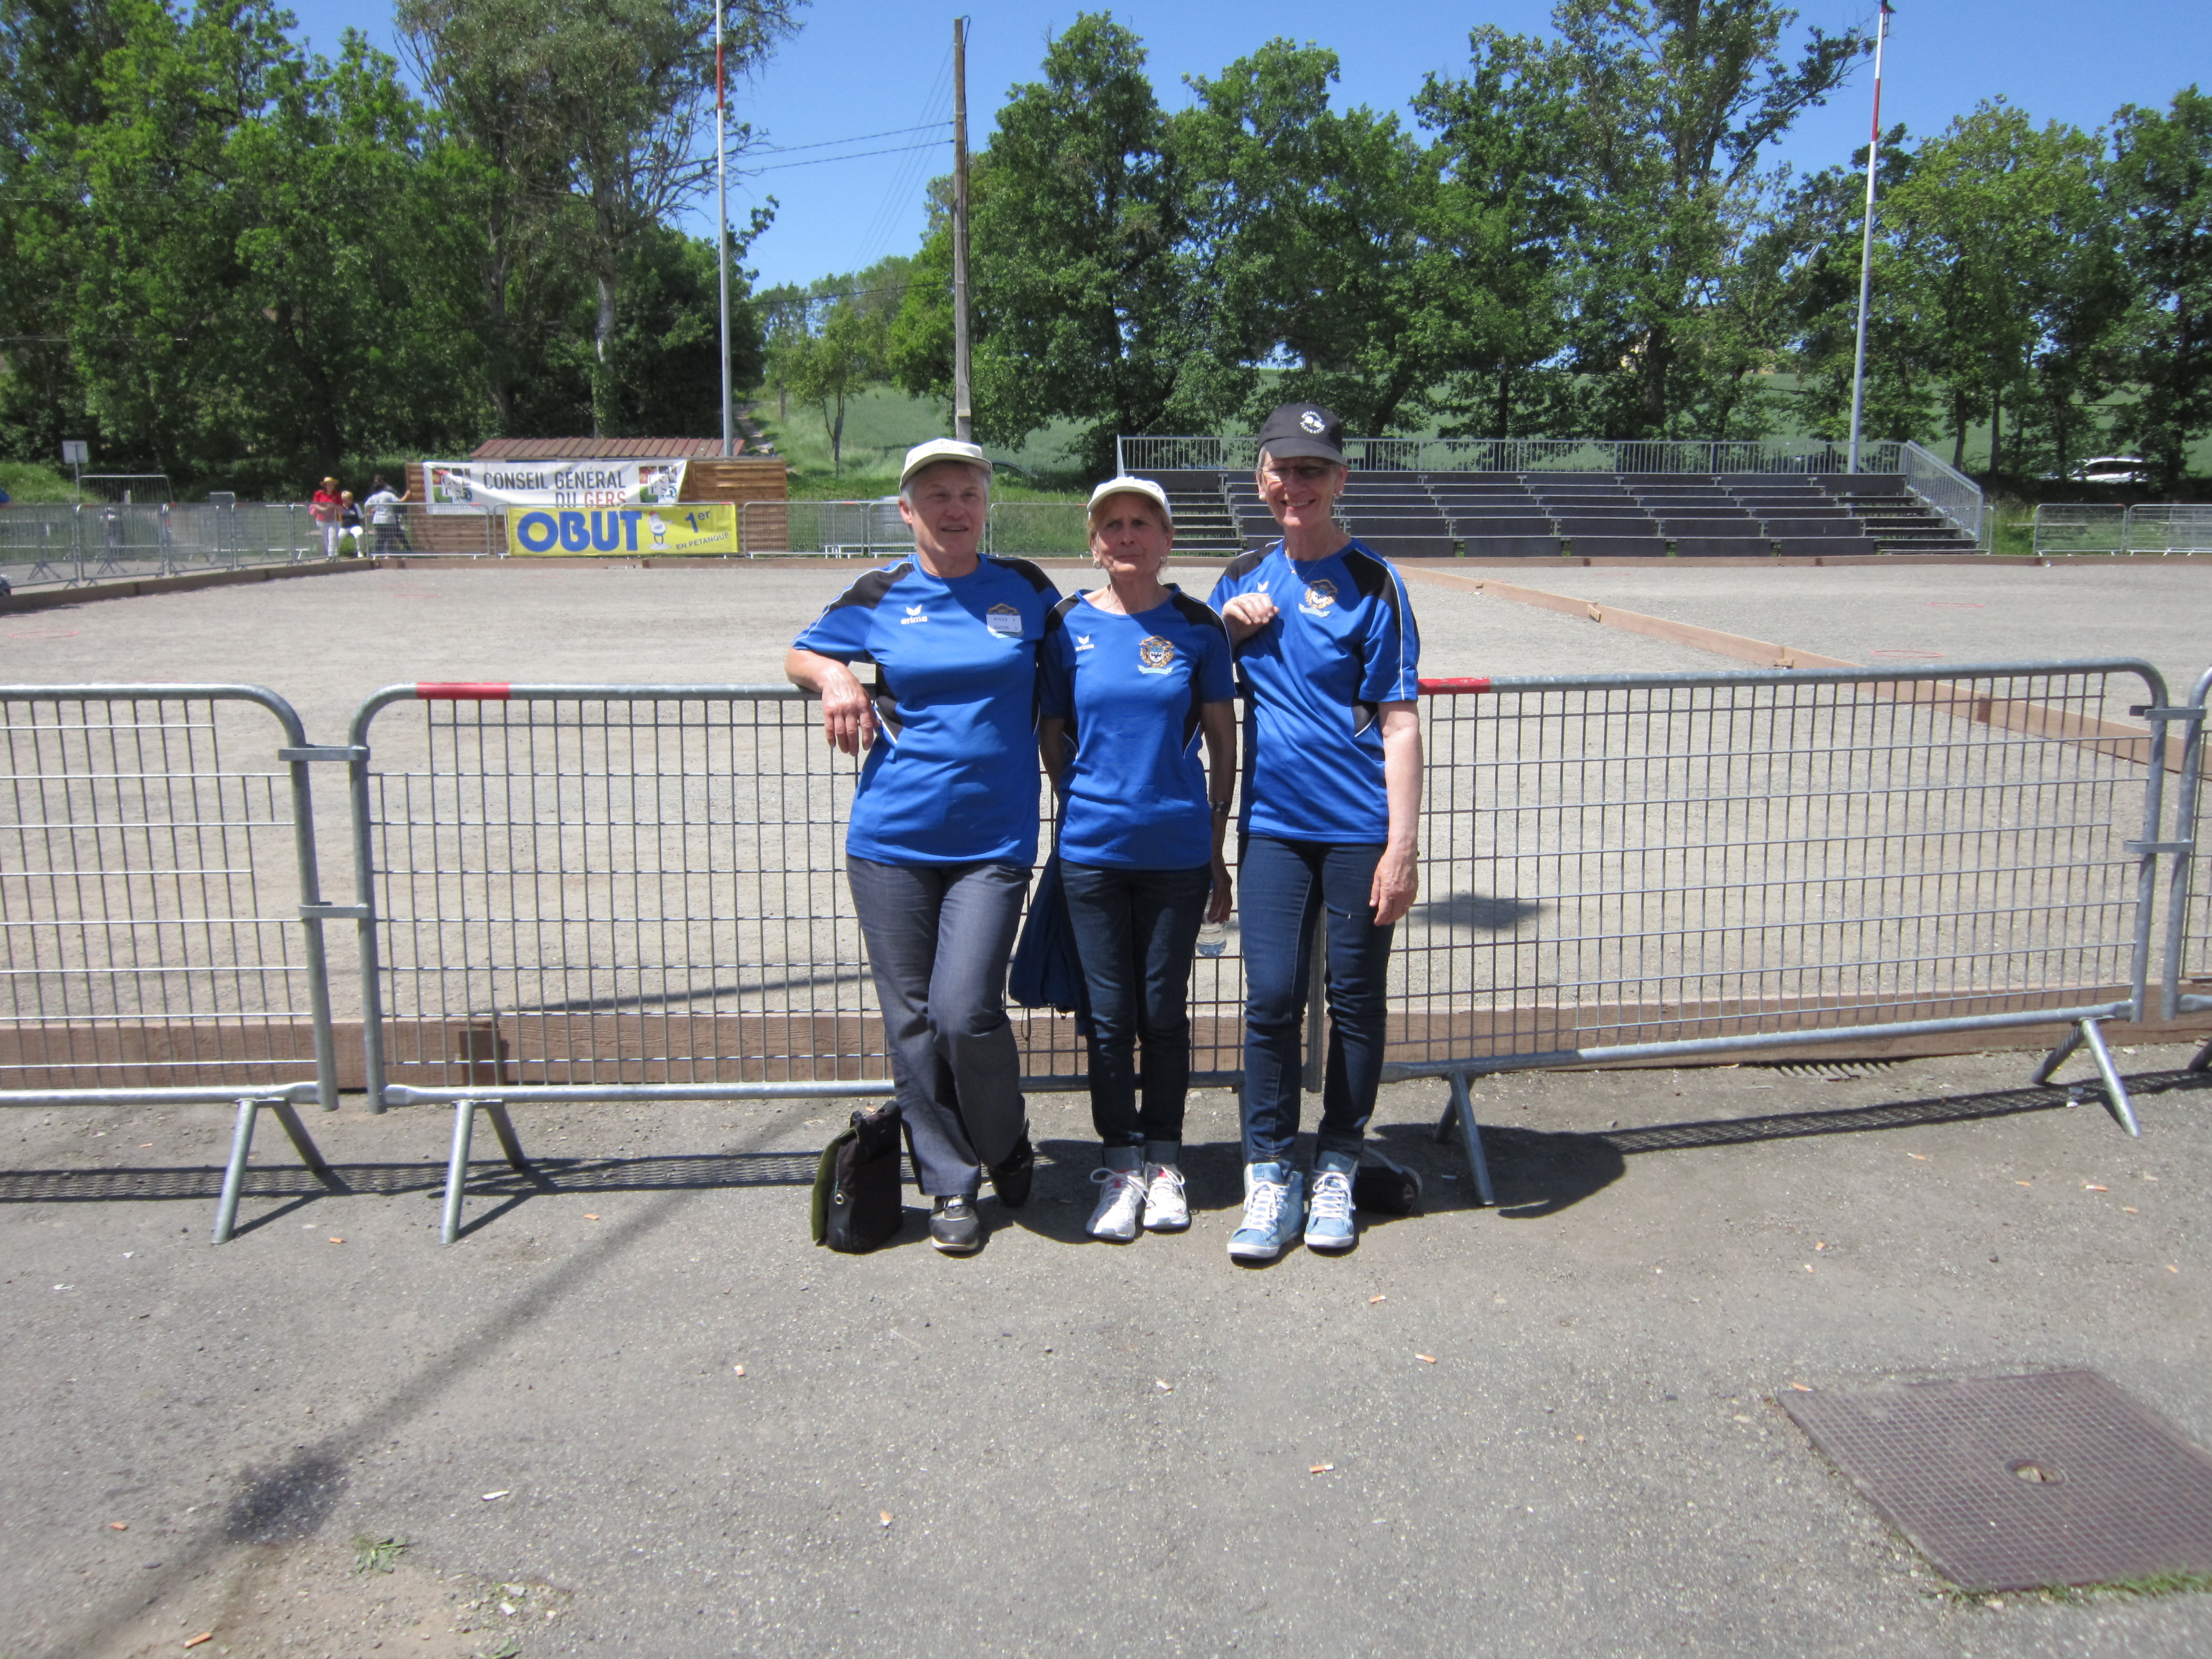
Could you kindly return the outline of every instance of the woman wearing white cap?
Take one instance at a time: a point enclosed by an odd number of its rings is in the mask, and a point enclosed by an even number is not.
[[[821,696],[826,738],[847,754],[867,752],[850,816],[848,876],[884,1019],[898,1100],[922,1191],[933,1199],[932,1241],[946,1254],[972,1254],[983,1242],[975,1204],[985,1173],[1007,1207],[1026,1201],[1034,1170],[1015,1041],[1003,1007],[1008,963],[1037,849],[1035,665],[1048,615],[1060,596],[1040,568],[1024,561],[980,556],[989,495],[989,462],[976,445],[938,439],[909,450],[901,475],[900,512],[915,535],[914,556],[864,575],[798,636],[786,662],[790,679]],[[875,685],[864,689],[848,664],[872,662]]]
[[[1222,850],[1236,773],[1232,652],[1222,621],[1212,609],[1158,579],[1173,543],[1166,494],[1152,480],[1123,477],[1101,483],[1090,498],[1090,546],[1109,585],[1061,600],[1051,611],[1040,657],[1039,744],[1045,768],[1065,801],[1058,848],[1070,927],[1088,997],[1090,1092],[1095,1127],[1104,1147],[1101,1194],[1088,1229],[1094,1237],[1127,1243],[1139,1230],[1180,1231],[1190,1224],[1179,1163],[1190,1059],[1188,992],[1194,944],[1202,920],[1225,921],[1231,909],[1231,880]],[[1134,1058],[1142,1038],[1141,1103]]]

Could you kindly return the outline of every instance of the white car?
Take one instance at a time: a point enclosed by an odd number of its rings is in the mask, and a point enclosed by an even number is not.
[[[2143,458],[2129,456],[2090,457],[2078,465],[2068,476],[2074,480],[2110,484],[2138,483],[2146,482],[2148,464]]]

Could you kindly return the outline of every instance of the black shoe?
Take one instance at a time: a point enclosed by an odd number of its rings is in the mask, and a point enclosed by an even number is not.
[[[938,1197],[928,1224],[933,1243],[940,1251],[951,1255],[971,1255],[981,1249],[984,1234],[973,1200],[965,1196]]]
[[[1025,1127],[1015,1147],[1004,1162],[989,1169],[988,1173],[993,1190],[1004,1206],[1009,1209],[1021,1208],[1030,1196],[1036,1165],[1035,1151]]]

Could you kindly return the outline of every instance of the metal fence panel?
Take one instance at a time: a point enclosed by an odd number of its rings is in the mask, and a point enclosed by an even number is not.
[[[2110,679],[2138,702],[2162,696],[2148,665],[2111,664],[1892,675],[1802,673],[1498,681],[1428,710],[1424,900],[1403,927],[1392,1059],[1400,1075],[1762,1045],[1822,1031],[2074,1021],[2132,1010],[2147,961],[2152,860],[2128,846],[2156,816],[2161,776],[2148,738],[2115,738],[2102,717]]]
[[[234,1103],[237,1111],[212,1234],[216,1243],[231,1237],[259,1113],[271,1111],[307,1169],[328,1188],[342,1188],[295,1109],[310,1100],[336,1109],[337,1079],[307,767],[315,758],[288,702],[259,687],[146,686],[0,687],[5,792],[0,794],[0,940],[4,940],[5,998],[0,1000],[0,1106]]]
[[[2129,552],[2188,556],[2212,552],[2212,504],[2140,503],[2128,508],[2124,545]]]
[[[63,586],[293,562],[324,556],[323,539],[304,507],[285,503],[106,504],[73,505],[32,504],[0,510],[0,571],[14,587]]]
[[[374,921],[363,923],[370,1087],[602,1086],[725,1095],[848,1094],[889,1087],[880,1018],[842,872],[842,841],[858,766],[822,744],[817,707],[788,687],[392,687],[365,704],[354,726],[356,851]],[[1231,1073],[1241,1066],[1242,968],[1233,951],[1199,965],[1194,1066],[1200,1074]],[[1012,1011],[1032,1085],[1080,1079],[1085,1060],[1071,1018],[1043,1011]]]
[[[2207,670],[2196,684],[2188,707],[2191,713],[2176,789],[2174,870],[2168,906],[2161,1014],[2170,1021],[2183,1013],[2212,1009],[2212,790],[2206,787],[2208,727],[2212,714],[2212,670]],[[2209,1045],[2198,1065],[2212,1060],[2212,1045]]]
[[[2127,509],[2122,506],[2102,504],[2042,503],[2036,507],[2033,526],[2033,549],[2036,553],[2116,553],[2127,548]]]
[[[745,502],[740,514],[741,544],[747,556],[852,557],[876,562],[891,562],[912,553],[914,535],[900,514],[896,496],[868,501]],[[1082,502],[993,501],[989,507],[981,551],[1007,556],[1078,556],[1087,551],[1087,509]]]
[[[320,919],[301,910],[319,902],[307,762],[278,758],[303,743],[296,714],[280,697],[247,686],[0,687],[0,740],[5,740],[5,793],[0,793],[0,939],[5,939],[5,1000],[0,1003],[0,1091],[254,1091],[313,1079],[325,1105],[337,1104]]]

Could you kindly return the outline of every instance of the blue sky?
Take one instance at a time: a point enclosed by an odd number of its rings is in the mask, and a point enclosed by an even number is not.
[[[2212,4],[2204,0],[2136,0],[2092,9],[2024,0],[1899,0],[1884,79],[1884,125],[1903,119],[1916,134],[1933,133],[1983,99],[2003,95],[2036,117],[2096,127],[2125,102],[2164,106],[2190,80],[2212,80]],[[1524,33],[1547,32],[1549,0],[1487,0],[1475,8],[1389,0],[1363,5],[1281,0],[1263,6],[1242,0],[1140,0],[1110,9],[1146,41],[1154,84],[1171,108],[1188,101],[1185,75],[1211,76],[1272,35],[1314,41],[1336,50],[1343,65],[1338,100],[1402,112],[1426,73],[1464,70],[1468,28],[1483,21]],[[734,113],[782,147],[815,146],[947,118],[951,7],[938,10],[901,0],[817,0],[802,13],[804,27],[750,82],[733,89]],[[921,237],[923,184],[950,167],[949,128],[885,137],[756,158],[784,166],[732,185],[732,219],[772,193],[780,202],[775,225],[756,245],[750,261],[765,283],[853,270],[887,253],[913,252]],[[981,143],[1010,86],[1036,77],[1048,36],[1075,16],[1077,6],[969,0],[970,142]],[[1808,115],[1776,153],[1803,172],[1844,161],[1867,134],[1870,81],[1864,69],[1835,102]],[[292,0],[304,36],[318,49],[334,52],[342,28],[357,27],[389,50],[393,44],[389,0]],[[1802,21],[1833,31],[1872,22],[1873,0],[1802,0]],[[851,149],[893,152],[814,163]]]

